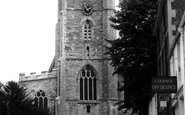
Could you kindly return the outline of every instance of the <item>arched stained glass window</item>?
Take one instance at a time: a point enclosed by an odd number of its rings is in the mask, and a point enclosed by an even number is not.
[[[80,75],[80,100],[96,100],[97,98],[96,87],[97,89],[97,79],[95,75],[95,71],[92,66],[88,64],[89,65],[87,65],[81,70]]]
[[[91,21],[87,19],[84,23],[83,26],[83,38],[86,40],[91,40],[92,36],[92,22]]]
[[[47,108],[47,104],[48,102],[45,92],[43,90],[39,90],[35,95],[35,105],[41,107]]]

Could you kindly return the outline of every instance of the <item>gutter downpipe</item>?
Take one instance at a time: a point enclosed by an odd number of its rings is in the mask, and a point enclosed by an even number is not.
[[[185,17],[185,11],[184,13],[181,20],[178,30],[179,31],[181,35],[180,36],[180,55],[181,53],[180,57],[181,63],[180,62],[181,66],[181,76],[183,80],[183,98],[185,101],[185,79],[184,76],[185,78],[184,74],[185,75],[184,71],[185,73],[184,68],[185,70],[184,66],[185,62],[184,64],[184,33],[185,29],[184,31]],[[183,104],[184,106],[183,111],[185,114],[185,102],[184,100]]]
[[[185,81],[184,76],[184,50],[183,52],[184,48],[184,31],[183,27],[179,27],[178,30],[180,33],[180,62],[181,72],[181,76],[180,76],[183,80],[184,84],[183,82],[183,97],[185,100],[185,92],[184,85]],[[185,114],[185,103],[183,103],[184,107],[183,111],[184,111]]]

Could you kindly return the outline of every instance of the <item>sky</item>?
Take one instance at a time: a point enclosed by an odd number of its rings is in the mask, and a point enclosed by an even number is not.
[[[52,61],[54,57],[55,45],[55,26],[57,22],[57,6],[58,0],[0,0],[0,82],[5,83],[12,80],[18,82],[20,73],[24,73],[28,75],[32,72],[39,74],[43,71],[47,71],[49,68]]]

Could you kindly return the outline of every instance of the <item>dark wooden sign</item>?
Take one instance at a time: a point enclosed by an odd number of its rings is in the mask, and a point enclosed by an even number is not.
[[[166,77],[167,76],[163,77],[153,77],[152,80],[152,92],[157,93],[176,93],[177,91],[177,77],[175,76],[171,77],[173,76]]]

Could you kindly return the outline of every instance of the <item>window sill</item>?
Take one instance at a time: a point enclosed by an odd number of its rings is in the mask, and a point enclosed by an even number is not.
[[[90,101],[83,100],[81,100],[77,103],[80,104],[99,104],[101,103],[96,100],[92,101],[88,100]]]

